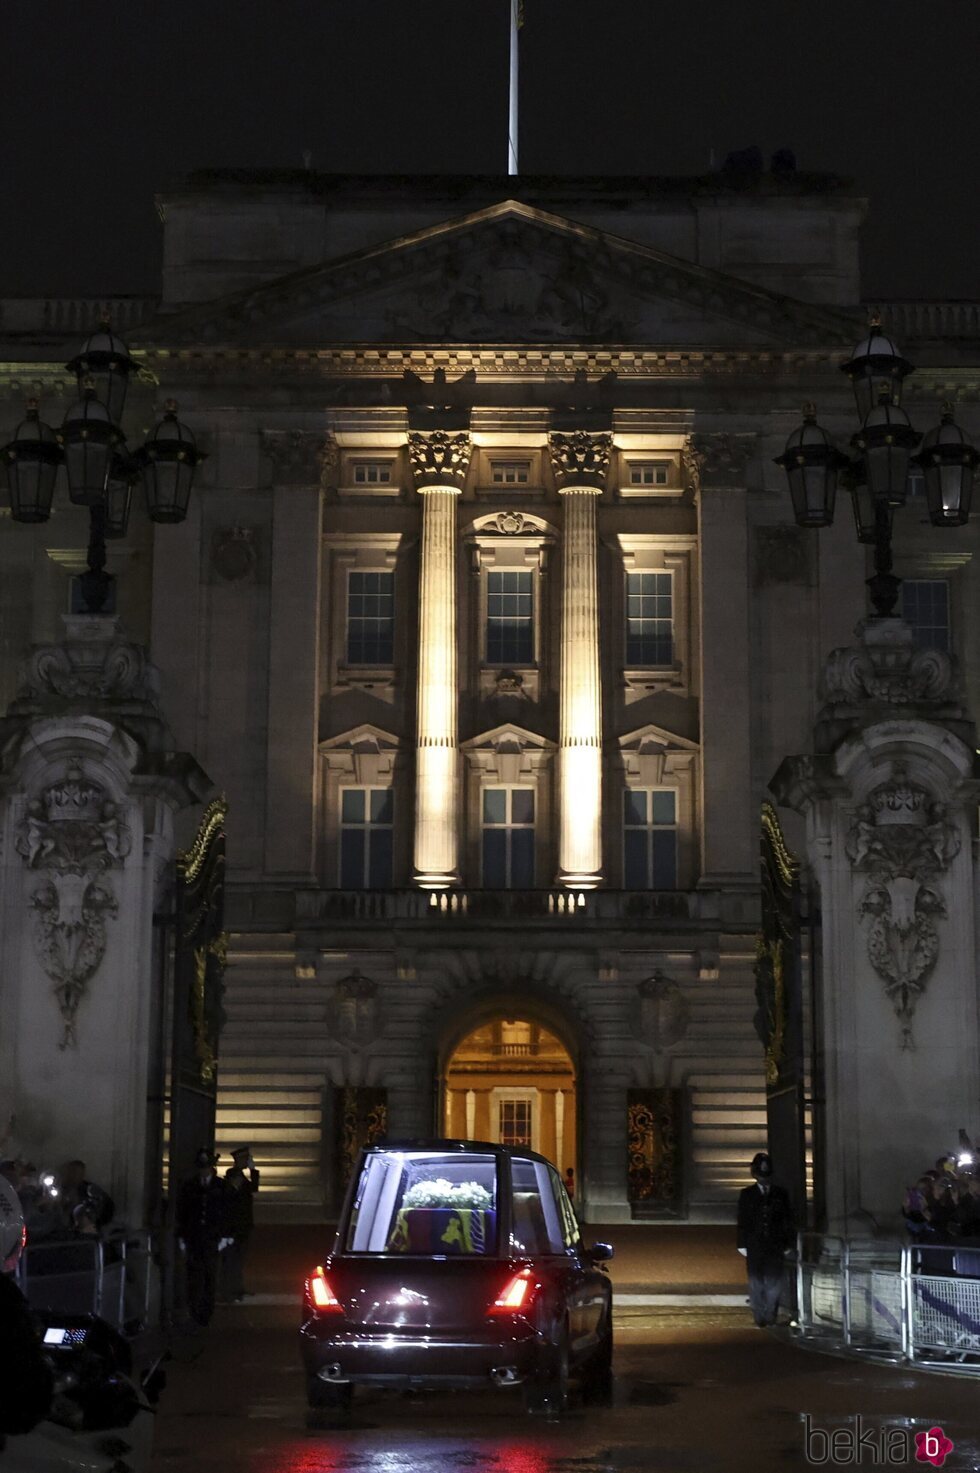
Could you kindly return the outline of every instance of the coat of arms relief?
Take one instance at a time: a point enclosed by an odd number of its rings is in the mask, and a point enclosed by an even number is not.
[[[39,798],[29,803],[16,838],[16,847],[27,868],[39,876],[29,900],[34,913],[34,941],[37,958],[51,981],[64,1027],[59,1048],[77,1047],[77,1014],[88,984],[103,959],[107,942],[107,921],[118,912],[118,903],[108,873],[122,866],[131,846],[131,835],[105,788],[86,777],[78,761],[70,761],[64,778],[43,790]]]

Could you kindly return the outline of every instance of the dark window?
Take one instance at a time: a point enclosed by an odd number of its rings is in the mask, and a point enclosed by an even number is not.
[[[535,795],[532,788],[483,788],[483,886],[489,889],[516,889],[534,887],[534,811]]]
[[[628,666],[657,666],[672,664],[673,655],[672,574],[663,572],[643,572],[626,574],[626,661]]]
[[[949,587],[947,580],[942,579],[904,580],[902,584],[902,616],[913,628],[916,644],[924,648],[934,648],[948,653],[950,648]]]
[[[346,889],[389,889],[392,884],[393,795],[391,788],[343,788],[341,792],[340,866],[340,887]]]
[[[530,664],[534,658],[533,602],[533,574],[529,571],[492,571],[488,573],[487,598],[487,661],[491,664]]]
[[[394,575],[390,572],[350,572],[348,577],[347,640],[347,662],[356,665],[390,665],[393,660],[393,615]]]
[[[627,789],[624,794],[624,888],[633,890],[642,889],[664,890],[675,889],[677,884],[676,792],[665,789]]]

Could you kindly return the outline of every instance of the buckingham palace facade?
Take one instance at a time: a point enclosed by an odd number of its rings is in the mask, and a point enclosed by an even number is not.
[[[796,528],[777,457],[808,399],[840,442],[854,431],[850,389],[839,368],[865,330],[857,242],[866,204],[832,176],[616,180],[389,179],[238,170],[197,175],[160,197],[164,268],[158,297],[104,301],[10,300],[0,303],[0,383],[8,429],[35,385],[54,424],[74,388],[62,366],[105,309],[142,369],[125,414],[134,436],[151,421],[166,387],[206,453],[186,523],[156,535],[140,506],[108,554],[122,626],[149,647],[175,734],[228,796],[228,959],[218,1105],[219,1149],[249,1139],[263,1175],[265,1211],[299,1216],[333,1210],[354,1145],[373,1136],[449,1135],[529,1143],[575,1174],[578,1201],[593,1221],[726,1218],[765,1130],[764,1055],[754,1027],[760,802],[784,754],[808,749],[822,660],[865,615],[866,553],[843,511],[819,537]],[[85,561],[83,512],[61,505],[49,523],[16,537],[0,522],[0,696],[11,699],[25,647],[57,636]],[[942,539],[922,515],[895,526],[905,614],[925,640],[954,649],[975,685],[976,526]],[[914,361],[923,428],[947,397],[976,441],[980,318],[971,304],[880,304],[885,327]]]

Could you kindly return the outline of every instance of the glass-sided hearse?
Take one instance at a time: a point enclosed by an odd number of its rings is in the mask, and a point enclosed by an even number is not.
[[[398,1387],[521,1387],[528,1411],[560,1412],[566,1404],[570,1377],[577,1377],[590,1400],[608,1396],[611,1387],[612,1289],[602,1265],[613,1255],[608,1244],[584,1248],[575,1214],[557,1171],[545,1158],[527,1149],[476,1142],[437,1140],[380,1144],[363,1150],[351,1182],[332,1251],[306,1281],[300,1341],[311,1407],[347,1407],[356,1384]]]

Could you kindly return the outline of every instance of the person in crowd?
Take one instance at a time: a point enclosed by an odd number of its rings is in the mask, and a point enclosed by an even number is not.
[[[980,1176],[974,1173],[965,1178],[961,1191],[957,1224],[960,1237],[964,1238],[980,1240]]]
[[[213,1315],[221,1253],[231,1243],[232,1189],[214,1170],[219,1157],[209,1149],[203,1148],[196,1153],[194,1174],[180,1185],[176,1207],[177,1240],[185,1262],[188,1310],[194,1323],[203,1328],[209,1324]]]
[[[49,1412],[53,1395],[53,1379],[27,1304],[13,1277],[24,1243],[24,1221],[17,1194],[4,1178],[0,1177],[0,1349],[0,1452],[4,1446],[6,1436],[30,1432]]]
[[[763,1327],[776,1323],[785,1280],[784,1255],[795,1243],[795,1227],[792,1208],[787,1191],[773,1182],[772,1164],[768,1153],[758,1152],[752,1160],[750,1170],[755,1184],[742,1190],[738,1200],[737,1249],[746,1258],[750,1303],[756,1326]]]
[[[246,1255],[253,1228],[253,1200],[259,1189],[260,1173],[254,1162],[249,1145],[243,1145],[231,1151],[233,1164],[225,1174],[224,1180],[231,1190],[230,1207],[230,1235],[232,1240],[222,1256],[223,1288],[228,1298],[239,1301],[246,1295],[244,1276]]]
[[[565,1188],[570,1200],[574,1202],[575,1196],[575,1177],[573,1168],[570,1166],[565,1169],[564,1180]]]
[[[85,1162],[75,1159],[65,1163],[60,1172],[60,1186],[63,1209],[69,1224],[74,1231],[91,1233],[93,1225],[96,1232],[104,1230],[112,1220],[115,1212],[115,1205],[110,1195],[101,1187],[87,1179]]]
[[[933,1201],[932,1180],[929,1176],[923,1174],[914,1185],[906,1190],[903,1202],[903,1217],[910,1236],[921,1242],[927,1242],[933,1237],[935,1232],[932,1221],[932,1205]]]

